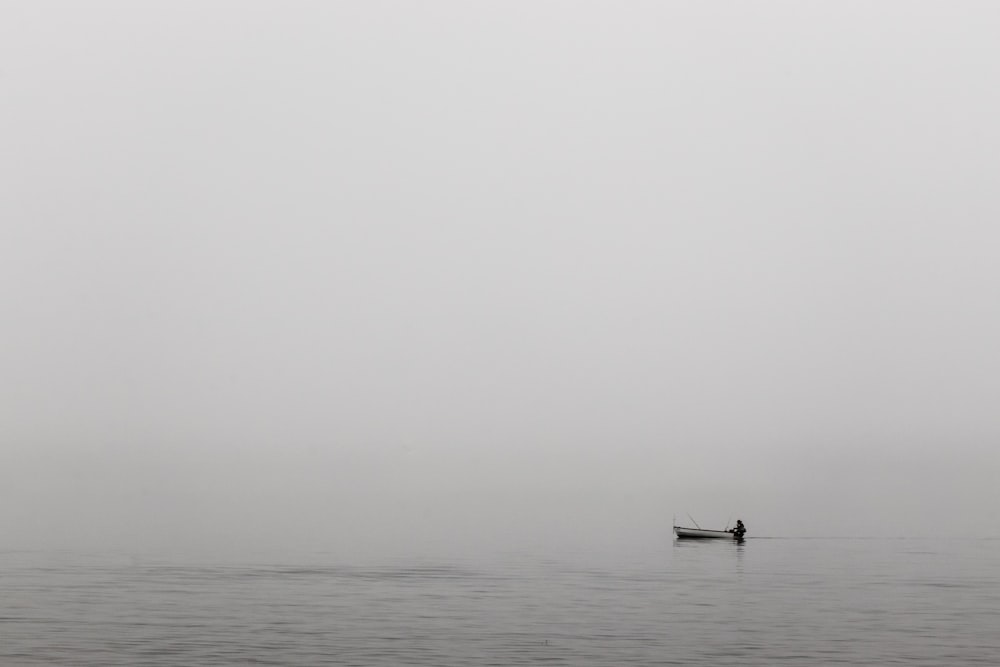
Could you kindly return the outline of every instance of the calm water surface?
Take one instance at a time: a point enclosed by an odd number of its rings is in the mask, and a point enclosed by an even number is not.
[[[255,562],[213,562],[70,553],[0,552],[0,665],[635,665],[818,664],[997,665],[1000,645],[1000,541],[751,539],[742,545],[719,542],[671,542],[665,539],[656,549],[623,557],[515,555],[482,560],[426,559],[370,563],[338,562],[322,555]]]

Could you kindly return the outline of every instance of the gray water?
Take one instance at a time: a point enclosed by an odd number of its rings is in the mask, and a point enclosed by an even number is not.
[[[102,554],[0,552],[0,665],[672,665],[869,664],[946,665],[997,664],[1000,659],[1000,540],[748,539],[744,544],[664,540],[653,549],[623,556],[511,554],[472,559],[397,558],[378,562],[342,562],[322,554],[227,561]]]

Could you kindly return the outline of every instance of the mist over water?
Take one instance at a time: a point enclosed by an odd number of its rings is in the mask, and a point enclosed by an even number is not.
[[[990,2],[519,3],[282,3],[260,0],[155,3],[6,1],[0,23],[0,659],[3,664],[498,664],[827,663],[973,664],[995,654],[1000,485],[1000,262],[1000,123],[1000,5]],[[690,513],[707,529],[744,519],[751,539],[745,547],[672,545],[669,523]]]
[[[648,541],[677,512],[715,526],[737,513],[767,535],[996,535],[1000,379],[997,241],[998,95],[995,4],[775,3],[726,8],[662,3],[546,3],[522,6],[363,4],[14,2],[0,24],[1,180],[0,533],[8,547],[146,550],[358,549],[374,556],[517,545],[594,547]]]

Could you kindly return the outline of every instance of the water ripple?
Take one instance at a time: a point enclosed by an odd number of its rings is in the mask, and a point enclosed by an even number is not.
[[[0,553],[0,664],[7,665],[373,665],[662,665],[883,664],[933,665],[992,664],[1000,653],[1000,542],[945,543],[859,540],[749,540],[745,545],[664,543],[662,550],[619,563],[580,555],[571,559],[542,558],[507,561],[365,564],[279,562],[261,565],[152,563],[46,554]]]

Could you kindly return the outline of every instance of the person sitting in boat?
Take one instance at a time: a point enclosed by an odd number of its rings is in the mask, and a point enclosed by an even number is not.
[[[738,518],[736,526],[733,530],[734,535],[736,539],[742,539],[746,531],[746,529],[742,521]]]

